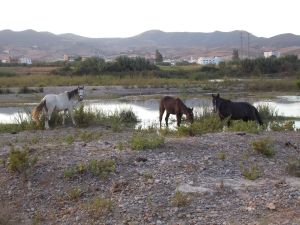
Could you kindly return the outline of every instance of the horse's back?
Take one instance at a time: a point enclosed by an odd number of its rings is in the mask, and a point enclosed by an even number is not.
[[[63,110],[67,108],[67,103],[68,103],[66,94],[48,94],[43,98],[47,101],[46,102],[47,107],[52,107],[57,109],[58,110]]]
[[[231,105],[231,110],[232,119],[237,119],[244,118],[253,119],[256,108],[254,106],[247,102],[232,102]]]
[[[160,107],[161,111],[162,109],[167,111],[169,113],[174,114],[176,113],[176,109],[178,104],[178,98],[176,98],[169,96],[165,96],[161,99],[160,103]]]

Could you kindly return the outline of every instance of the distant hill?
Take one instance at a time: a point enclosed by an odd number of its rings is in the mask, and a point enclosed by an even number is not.
[[[240,53],[254,57],[261,56],[263,51],[274,50],[278,50],[285,54],[300,54],[300,36],[292,34],[282,34],[269,38],[258,37],[245,31],[241,31],[223,32],[217,31],[209,33],[193,32],[165,32],[157,30],[151,30],[129,38],[91,38],[80,36],[73,34],[65,34],[57,35],[47,32],[37,32],[33,30],[28,30],[17,32],[9,30],[0,31],[0,59],[8,56],[8,51],[11,56],[19,57],[24,56],[32,58],[34,60],[57,60],[62,59],[64,54],[74,55],[89,56],[114,57],[121,54],[145,56],[146,57],[153,57],[156,49],[160,50],[164,57],[173,58],[185,58],[216,55],[230,57],[234,48],[239,49]],[[241,48],[241,32],[242,38],[243,48]],[[249,46],[248,43],[248,36],[249,38]]]

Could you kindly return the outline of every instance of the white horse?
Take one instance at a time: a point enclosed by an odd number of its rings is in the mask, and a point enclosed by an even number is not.
[[[78,102],[83,100],[84,88],[84,86],[77,86],[79,87],[71,91],[67,91],[63,93],[57,94],[59,95],[53,94],[49,94],[44,97],[39,104],[39,105],[34,108],[32,112],[32,116],[33,120],[37,123],[39,123],[39,116],[41,112],[42,111],[43,111],[45,118],[45,129],[49,129],[49,124],[48,122],[51,118],[51,116],[54,110],[59,111],[64,111],[63,116],[63,126],[65,123],[65,117],[67,110],[68,112],[75,127],[76,123],[74,119],[74,115],[73,110],[75,106]]]

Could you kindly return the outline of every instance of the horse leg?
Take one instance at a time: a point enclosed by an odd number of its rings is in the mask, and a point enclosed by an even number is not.
[[[165,109],[164,108],[160,108],[159,110],[160,112],[159,119],[160,125],[160,129],[161,127],[161,125],[162,117],[164,113]]]
[[[177,113],[176,115],[177,119],[177,126],[180,127],[182,116],[182,114],[181,113]]]
[[[48,120],[49,122],[48,110],[47,109],[43,109],[43,113],[45,118],[45,129],[48,130],[49,129],[49,125]]]
[[[70,116],[72,120],[73,125],[76,126],[77,126],[76,121],[75,123],[73,110],[74,109],[70,108],[68,110]]]
[[[62,116],[63,122],[62,120],[63,127],[65,124],[65,119],[67,111],[66,109],[65,109]]]
[[[167,128],[168,126],[168,119],[170,115],[171,114],[167,112],[166,115],[165,119],[166,125]]]

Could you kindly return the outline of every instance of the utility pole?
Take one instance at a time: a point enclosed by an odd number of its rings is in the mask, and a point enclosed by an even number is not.
[[[243,59],[243,35],[242,30],[240,34],[241,44],[241,49],[240,58]]]
[[[247,34],[248,40],[248,44],[247,48],[248,46],[247,56],[249,59],[249,55],[250,43],[250,36],[248,31]]]

